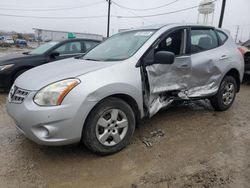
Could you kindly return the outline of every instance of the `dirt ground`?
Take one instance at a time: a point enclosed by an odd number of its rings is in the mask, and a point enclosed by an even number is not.
[[[75,145],[60,147],[50,147],[40,146],[27,139],[17,131],[13,122],[6,113],[5,106],[6,94],[0,94],[0,187],[61,187],[77,187],[86,188],[90,187],[107,188],[200,188],[222,187],[239,188],[249,188],[250,182],[250,102],[250,85],[243,85],[232,108],[226,112],[214,112],[207,101],[199,101],[176,106],[162,111],[149,120],[144,120],[141,127],[137,129],[130,145],[119,153],[105,157],[96,156],[79,145]]]

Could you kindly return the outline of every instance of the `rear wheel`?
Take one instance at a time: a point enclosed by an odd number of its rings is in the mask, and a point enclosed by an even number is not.
[[[211,101],[211,105],[213,106],[215,110],[220,111],[224,111],[230,108],[232,105],[235,99],[237,90],[237,84],[235,78],[231,76],[226,76],[223,80],[221,84],[218,93],[209,101]]]
[[[128,145],[131,138],[135,129],[135,116],[133,111],[131,107],[127,103],[122,100],[118,98],[110,98],[103,101],[95,107],[89,116],[86,123],[84,127],[82,140],[87,148],[94,152],[102,155],[106,155],[111,154],[117,152],[121,150]]]

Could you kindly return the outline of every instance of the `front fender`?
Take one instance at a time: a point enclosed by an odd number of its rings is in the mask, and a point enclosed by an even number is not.
[[[89,94],[86,99],[87,101],[98,102],[110,96],[121,94],[127,95],[131,97],[135,100],[140,111],[143,112],[143,99],[141,91],[135,87],[132,86],[128,84],[120,83],[113,83],[115,84],[110,84],[99,88],[95,91]]]

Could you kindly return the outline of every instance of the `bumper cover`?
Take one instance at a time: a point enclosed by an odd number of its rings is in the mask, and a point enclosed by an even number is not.
[[[12,118],[15,122],[18,130],[22,132],[26,137],[40,145],[63,145],[75,143],[80,142],[82,134],[82,130],[84,123],[85,118],[86,118],[88,113],[87,108],[81,109],[81,105],[71,105],[67,104],[58,106],[48,107],[41,107],[37,105],[33,102],[33,97],[36,92],[31,92],[22,104],[11,103],[7,101],[6,108],[8,113]],[[86,103],[86,107],[90,107],[95,105],[91,103]]]

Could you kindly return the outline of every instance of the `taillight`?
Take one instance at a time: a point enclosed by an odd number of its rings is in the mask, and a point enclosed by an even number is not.
[[[246,51],[247,50],[243,48],[245,47],[238,47],[238,49],[244,58],[244,56]]]

